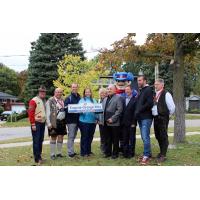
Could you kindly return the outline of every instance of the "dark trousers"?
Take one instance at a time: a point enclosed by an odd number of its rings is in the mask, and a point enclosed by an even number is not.
[[[45,123],[36,122],[35,125],[36,123],[36,131],[33,131],[31,128],[32,133],[33,145],[33,149],[34,159],[37,164],[42,158],[41,156],[42,152],[42,145],[44,140],[45,124]]]
[[[169,117],[156,116],[155,118],[154,116],[154,126],[155,136],[159,144],[160,150],[160,154],[164,156],[166,156],[169,143],[168,138],[168,131]]]
[[[86,123],[80,122],[79,125],[80,130],[81,134],[81,139],[80,143],[81,151],[81,156],[90,155],[91,153],[91,146],[93,139],[95,131],[96,125],[97,124],[91,123]]]
[[[123,132],[122,127],[120,127],[120,131],[119,140],[119,151],[122,152],[123,152],[123,148],[124,150],[123,146],[124,142],[123,141]]]
[[[104,127],[105,137],[106,135],[105,140],[105,155],[109,156],[111,155],[118,156],[119,152],[119,143],[120,131],[120,127],[118,126],[107,126],[105,123]]]
[[[123,126],[122,128],[123,138],[123,155],[127,157],[128,156],[133,156],[135,155],[135,151],[136,137],[136,127],[127,126]]]
[[[102,153],[105,153],[105,132],[103,126],[104,125],[99,125],[100,137],[100,148]]]

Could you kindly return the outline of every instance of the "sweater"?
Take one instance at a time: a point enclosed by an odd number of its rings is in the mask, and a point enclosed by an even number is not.
[[[79,117],[79,121],[85,123],[96,123],[97,118],[98,120],[98,115],[92,112],[88,112],[84,113],[81,113]],[[93,99],[93,102],[90,101],[92,100],[88,97],[84,97],[86,98],[81,98],[79,102],[79,104],[85,103],[97,103],[95,99]]]
[[[140,120],[147,119],[151,119],[153,118],[152,114],[153,100],[153,91],[151,87],[149,86],[144,86],[140,91],[137,99],[135,115],[136,119]]]
[[[45,106],[45,100],[43,100],[38,96],[34,97],[34,98],[30,100],[29,105],[28,113],[29,117],[29,120],[31,124],[35,124],[35,122],[40,122],[44,123],[46,121]]]
[[[69,124],[77,124],[79,120],[79,113],[68,113],[68,109],[66,109],[66,123]],[[65,103],[65,107],[69,105],[67,104],[78,104],[78,103],[80,100],[80,96],[79,94],[75,95],[76,94],[72,93],[65,99],[64,105]]]

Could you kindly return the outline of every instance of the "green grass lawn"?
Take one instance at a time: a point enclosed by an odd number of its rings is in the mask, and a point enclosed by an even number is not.
[[[23,118],[25,119],[22,119],[16,122],[8,122],[1,124],[2,129],[4,127],[23,127],[30,126],[30,121],[29,123],[28,118]]]
[[[121,157],[115,160],[109,159],[105,159],[100,152],[99,147],[99,142],[93,142],[92,146],[92,150],[95,155],[88,158],[82,158],[78,156],[74,158],[70,158],[66,157],[58,159],[54,161],[50,160],[49,155],[49,145],[44,145],[43,157],[47,159],[44,165],[51,166],[139,166],[138,160],[138,156],[142,154],[143,148],[141,139],[137,139],[136,150],[136,157],[131,159],[125,159]],[[187,142],[183,144],[179,144],[176,149],[169,149],[168,154],[168,158],[166,162],[161,165],[168,166],[200,166],[200,135],[196,135],[194,136],[187,136]],[[0,166],[29,166],[33,164],[32,150],[32,146],[27,146],[25,147],[21,147],[0,149]],[[152,152],[154,157],[158,152],[158,148],[156,140],[152,138]],[[154,166],[158,165],[155,159],[151,160],[150,165]],[[79,151],[79,145],[80,144],[76,143],[75,148],[78,153]],[[64,145],[63,150],[63,155],[66,155],[66,145]],[[170,137],[170,142],[172,142],[172,137]]]
[[[187,120],[191,120],[200,119],[200,115],[190,114],[185,114],[185,119]],[[171,118],[174,119],[174,117]]]

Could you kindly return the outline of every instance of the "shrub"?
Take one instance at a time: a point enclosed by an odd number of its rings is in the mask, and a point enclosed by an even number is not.
[[[1,105],[0,108],[0,114],[4,112],[4,109]]]
[[[22,112],[24,113],[17,114],[13,114],[12,117],[12,122],[15,122],[25,118],[27,118],[28,114],[27,116],[27,112]],[[9,116],[7,120],[7,122],[11,122],[11,116]]]
[[[189,113],[196,114],[200,114],[200,109],[192,109],[187,112]]]

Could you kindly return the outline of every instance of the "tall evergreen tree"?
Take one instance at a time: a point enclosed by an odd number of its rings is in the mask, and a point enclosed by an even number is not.
[[[53,94],[54,87],[53,84],[53,80],[56,80],[58,77],[57,70],[57,66],[58,62],[62,59],[65,54],[70,55],[68,54],[76,55],[80,56],[83,61],[84,59],[84,52],[81,41],[78,37],[79,33],[42,33],[39,37],[37,41],[31,43],[31,48],[29,60],[28,77],[26,85],[26,96],[28,100],[37,94],[37,90],[40,85],[44,85],[47,89],[47,97]]]

